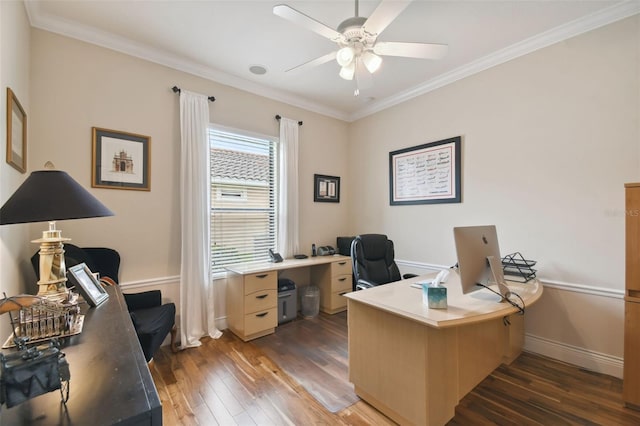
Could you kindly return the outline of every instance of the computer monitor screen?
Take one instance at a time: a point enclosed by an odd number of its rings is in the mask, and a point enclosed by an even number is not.
[[[482,288],[482,286],[498,285],[499,292],[503,298],[508,297],[509,291],[504,281],[501,259],[496,229],[495,225],[485,226],[454,227],[454,237],[458,261],[458,269],[463,293],[468,293]]]

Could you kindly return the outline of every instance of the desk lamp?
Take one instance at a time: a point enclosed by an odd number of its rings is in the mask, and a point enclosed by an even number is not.
[[[39,267],[40,275],[38,283],[39,287],[38,295],[54,299],[62,299],[68,295],[66,284],[67,279],[64,256],[63,243],[71,239],[62,237],[61,230],[56,229],[55,220],[78,219],[96,217],[112,216],[113,213],[65,172],[53,169],[53,164],[46,162],[45,170],[35,171],[30,175],[0,209],[0,225],[49,221],[49,229],[44,231],[41,238],[31,242],[40,243],[39,260]]]

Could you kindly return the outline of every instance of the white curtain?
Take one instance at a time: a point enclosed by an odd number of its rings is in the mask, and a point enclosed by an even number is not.
[[[285,259],[299,252],[299,214],[298,201],[299,197],[298,190],[298,130],[299,126],[297,121],[282,117],[280,121],[280,157],[279,166],[280,174],[279,178],[280,184],[279,199],[278,250]]]
[[[180,310],[180,335],[182,348],[201,346],[200,338],[206,335],[217,338],[222,334],[215,326],[214,306],[210,259],[210,152],[207,137],[207,129],[209,121],[209,109],[207,96],[182,90],[180,96],[181,156],[180,186],[181,190],[181,237]]]

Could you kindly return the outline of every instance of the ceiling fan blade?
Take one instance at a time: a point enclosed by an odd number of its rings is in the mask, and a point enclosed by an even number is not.
[[[334,51],[330,53],[317,58],[297,66],[287,70],[284,72],[298,71],[314,67],[315,66],[321,65],[330,61],[335,60],[337,52],[338,51]]]
[[[376,36],[383,32],[386,27],[411,3],[411,0],[382,0],[378,6],[369,17],[364,24],[363,27],[368,33]]]
[[[373,50],[378,55],[406,57],[428,59],[439,59],[445,56],[448,50],[448,46],[444,44],[418,43],[403,42],[379,42],[374,45]]]
[[[281,4],[273,7],[273,13],[276,15],[302,27],[317,33],[318,34],[333,41],[339,40],[342,36],[341,34],[331,28],[320,22],[286,5]]]

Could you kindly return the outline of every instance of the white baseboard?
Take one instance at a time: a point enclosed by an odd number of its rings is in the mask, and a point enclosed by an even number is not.
[[[525,335],[524,350],[530,352],[542,355],[574,365],[581,367],[587,370],[605,374],[620,378],[623,376],[623,365],[624,363],[622,358],[609,355],[551,340],[528,334]]]

